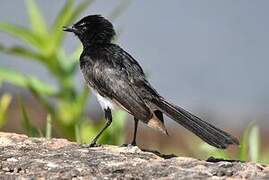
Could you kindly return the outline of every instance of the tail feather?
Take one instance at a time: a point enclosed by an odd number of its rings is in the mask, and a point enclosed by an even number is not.
[[[181,125],[195,134],[203,140],[209,144],[218,148],[224,149],[228,147],[227,146],[231,144],[235,144],[239,145],[239,141],[234,137],[220,129],[217,128],[203,120],[192,114],[181,108],[166,101],[165,99],[161,98],[162,99],[154,100],[152,102],[155,107],[161,111]]]

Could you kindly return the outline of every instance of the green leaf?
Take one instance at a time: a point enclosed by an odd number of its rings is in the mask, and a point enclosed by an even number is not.
[[[23,27],[22,27],[15,25],[10,24],[5,22],[0,22],[0,31],[2,31],[9,34],[14,37],[15,37],[21,40],[34,47],[42,47],[42,41],[40,37],[30,30]]]
[[[61,10],[59,14],[58,14],[56,19],[54,23],[52,28],[53,30],[53,32],[57,32],[61,29],[62,29],[65,24],[66,26],[68,22],[69,23],[71,18],[72,12],[72,7],[74,3],[74,0],[68,0],[65,5]]]
[[[14,85],[28,89],[33,89],[39,93],[42,94],[51,95],[55,95],[57,92],[55,88],[50,85],[45,83],[41,81],[35,77],[25,75],[16,71],[5,69],[0,68],[0,82],[4,82],[2,81],[8,82]]]
[[[37,53],[32,50],[28,49],[24,47],[18,46],[13,46],[9,48],[7,48],[3,46],[0,45],[0,51],[7,54],[12,55],[13,55],[26,58],[27,59],[32,59],[32,60],[44,62],[45,60],[43,56]]]
[[[260,136],[259,127],[257,125],[253,125],[251,129],[250,128],[249,137],[249,152],[250,160],[253,162],[257,162],[259,161],[260,149]]]
[[[39,130],[32,124],[31,120],[30,120],[28,115],[24,104],[21,99],[22,98],[18,98],[20,99],[20,103],[23,120],[22,118],[22,125],[25,129],[28,136],[32,137],[36,137],[40,135]]]
[[[3,94],[0,100],[0,128],[4,126],[6,122],[6,113],[9,106],[11,102],[12,98],[12,96],[11,95],[6,93],[7,94]]]
[[[28,14],[32,28],[33,31],[40,35],[48,35],[48,33],[46,23],[42,14],[41,13],[41,12],[37,5],[35,0],[26,0],[26,3]]]
[[[25,75],[21,74],[16,71],[6,69],[2,69],[1,67],[0,72],[0,82],[1,82],[5,81],[17,86],[26,88],[27,86],[27,82],[26,78],[27,79]]]

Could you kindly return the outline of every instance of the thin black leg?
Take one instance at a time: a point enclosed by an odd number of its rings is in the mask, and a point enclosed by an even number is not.
[[[103,111],[105,111],[105,115],[106,123],[104,127],[96,136],[92,141],[90,144],[90,147],[93,147],[97,145],[96,143],[99,138],[105,130],[109,127],[112,122],[112,114],[110,109],[108,106],[108,108]]]
[[[137,145],[136,142],[136,138],[138,123],[138,119],[134,117],[134,122],[135,122],[134,126],[134,130],[133,139],[131,145],[136,146]]]

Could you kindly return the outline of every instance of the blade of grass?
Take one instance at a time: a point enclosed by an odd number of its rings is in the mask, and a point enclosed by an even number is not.
[[[31,120],[30,120],[26,110],[25,106],[20,97],[19,98],[20,104],[22,115],[22,125],[25,129],[28,136],[32,137],[36,137],[40,134],[38,129],[31,123]]]
[[[9,106],[11,102],[12,98],[12,96],[10,94],[6,93],[7,94],[3,94],[0,100],[0,128],[4,126],[6,122],[6,113]]]
[[[56,115],[56,111],[53,105],[49,102],[48,97],[52,97],[50,96],[48,96],[41,93],[37,91],[36,90],[36,89],[29,87],[29,89],[35,97],[45,108],[50,114],[52,117],[54,119]]]
[[[80,132],[81,134],[80,129],[80,124],[78,121],[75,125],[75,138],[77,143],[81,144],[82,143],[81,139],[81,135]]]
[[[260,136],[259,127],[257,125],[253,125],[251,129],[250,128],[249,137],[249,152],[250,160],[253,162],[257,162],[259,161],[260,149]]]
[[[51,115],[49,114],[47,115],[46,124],[46,137],[47,139],[51,139],[52,135],[52,124]]]
[[[251,158],[250,153],[254,153],[251,155],[255,157],[252,157],[257,160],[257,154],[259,150],[259,136],[257,131],[259,130],[255,129],[255,122],[251,122],[245,129],[243,135],[239,148],[239,159],[243,161],[245,161],[249,160],[249,156]],[[254,132],[252,132],[253,130],[254,127]],[[253,152],[250,152],[251,151]]]
[[[249,132],[252,125],[253,124],[249,124],[247,128],[245,128],[242,139],[241,138],[239,149],[239,160],[244,161],[248,160],[248,150],[249,146],[248,142]]]

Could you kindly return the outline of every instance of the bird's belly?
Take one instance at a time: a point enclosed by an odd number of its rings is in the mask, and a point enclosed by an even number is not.
[[[98,101],[102,108],[104,110],[108,108],[112,110],[113,110],[115,109],[115,105],[112,100],[111,100],[108,98],[101,96],[97,91],[92,88],[91,89],[91,90],[95,95],[96,96]]]

